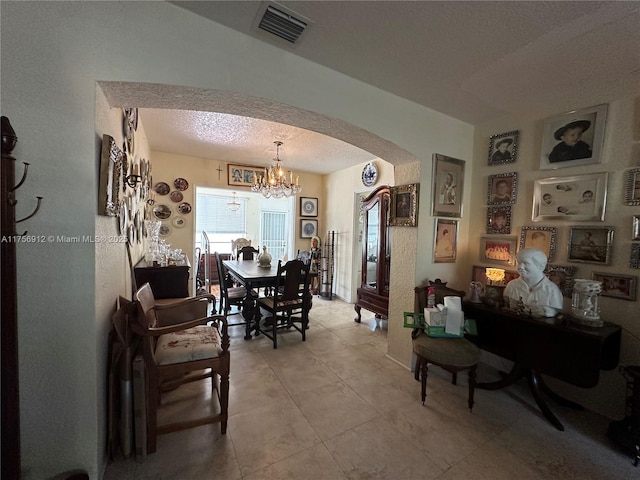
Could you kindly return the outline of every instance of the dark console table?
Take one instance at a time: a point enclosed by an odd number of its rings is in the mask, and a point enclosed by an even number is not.
[[[180,298],[189,297],[189,275],[190,265],[187,259],[184,265],[155,266],[143,259],[134,266],[134,275],[138,288],[145,283],[150,283],[155,299],[176,298]]]
[[[587,327],[573,323],[568,315],[563,319],[526,317],[505,309],[491,308],[479,303],[463,302],[464,317],[476,320],[477,336],[467,336],[482,349],[513,361],[514,365],[511,371],[498,381],[489,383],[477,383],[475,388],[494,389],[503,388],[522,378],[527,378],[530,390],[538,406],[547,419],[559,430],[565,429],[546,403],[543,393],[562,405],[581,410],[581,405],[561,397],[547,387],[542,378],[543,374],[583,388],[591,388],[598,384],[600,370],[611,370],[616,368],[619,359],[621,336],[620,326],[606,322],[603,327]]]

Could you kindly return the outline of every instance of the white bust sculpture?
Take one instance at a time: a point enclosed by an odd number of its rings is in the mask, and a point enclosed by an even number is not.
[[[547,263],[547,257],[541,250],[534,248],[526,248],[519,251],[516,257],[518,270],[520,277],[509,282],[506,287],[504,293],[505,304],[507,308],[528,313],[535,317],[553,317],[562,309],[563,305],[562,293],[557,285],[547,278],[543,272]]]

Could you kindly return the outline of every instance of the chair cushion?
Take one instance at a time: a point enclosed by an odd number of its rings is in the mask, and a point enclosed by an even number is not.
[[[432,337],[422,334],[413,340],[413,351],[418,355],[432,362],[447,365],[458,367],[470,367],[478,363],[480,356],[480,349],[473,343],[463,338],[440,338]]]
[[[166,365],[218,357],[222,351],[220,335],[216,328],[202,325],[185,330],[162,335],[158,339],[155,351],[156,361],[158,365]]]
[[[286,307],[294,308],[298,308],[302,307],[303,301],[300,299],[292,299],[294,300],[282,301],[278,301],[275,306],[280,309],[284,309]],[[269,309],[273,310],[274,306],[274,301],[275,301],[273,296],[269,297],[263,297],[258,300],[259,304],[264,306]]]

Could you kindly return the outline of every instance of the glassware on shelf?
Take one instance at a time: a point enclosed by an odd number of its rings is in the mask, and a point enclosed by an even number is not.
[[[598,297],[602,290],[602,282],[589,279],[575,279],[574,283],[571,308],[573,317],[577,319],[577,323],[596,327],[603,326],[603,322],[600,318],[600,312],[598,304]]]

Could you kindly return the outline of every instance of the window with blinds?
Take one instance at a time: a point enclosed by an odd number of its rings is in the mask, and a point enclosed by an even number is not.
[[[211,246],[211,251],[229,252],[232,239],[246,236],[246,215],[247,199],[238,197],[236,200],[240,204],[240,208],[236,211],[231,211],[228,207],[229,197],[220,195],[198,192],[196,195],[196,238],[198,243],[201,236],[201,232],[205,231],[209,237]],[[195,247],[200,247],[197,243]]]

